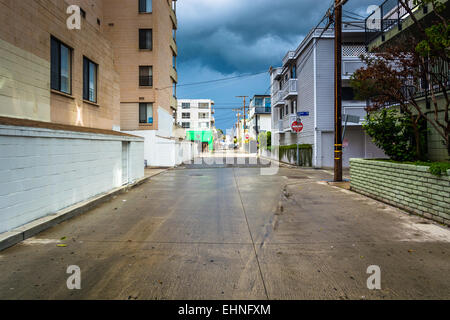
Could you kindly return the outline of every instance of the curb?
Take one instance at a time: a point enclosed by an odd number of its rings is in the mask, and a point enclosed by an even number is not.
[[[271,161],[272,161],[279,164],[281,166],[287,167],[290,168],[302,168],[291,164],[290,164],[283,162],[270,158],[264,156],[258,155],[258,157]]]
[[[15,229],[0,234],[0,251],[4,250],[12,246],[60,223],[82,214],[108,201],[117,195],[128,191],[129,190],[141,185],[146,182],[151,178],[167,171],[166,170],[140,179],[131,184],[116,188],[110,191],[73,205],[67,208],[61,210],[53,214],[35,220]]]

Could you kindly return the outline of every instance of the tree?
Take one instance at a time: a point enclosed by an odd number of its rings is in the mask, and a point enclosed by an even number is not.
[[[355,90],[357,98],[369,101],[368,112],[384,109],[388,107],[396,106],[404,113],[410,117],[415,139],[416,154],[419,159],[424,157],[422,150],[420,123],[423,119],[431,125],[442,138],[450,155],[450,133],[449,110],[450,101],[447,91],[449,83],[449,32],[448,19],[441,14],[445,6],[437,0],[414,0],[415,5],[422,6],[431,4],[433,8],[433,22],[429,27],[424,26],[422,21],[417,20],[407,0],[399,0],[400,5],[408,12],[418,32],[409,32],[401,41],[395,41],[386,48],[375,48],[374,54],[360,56],[367,65],[356,71],[352,78],[351,83]],[[429,105],[431,112],[421,107],[419,94],[427,100],[432,99]]]

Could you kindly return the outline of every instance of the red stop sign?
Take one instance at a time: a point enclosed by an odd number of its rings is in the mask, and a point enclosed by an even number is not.
[[[293,131],[298,133],[302,131],[303,130],[303,126],[302,122],[300,122],[294,121],[291,125],[291,127]]]

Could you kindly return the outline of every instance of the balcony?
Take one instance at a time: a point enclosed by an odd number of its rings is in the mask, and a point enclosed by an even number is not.
[[[178,105],[176,97],[175,97],[171,95],[170,98],[170,107],[171,107],[175,110],[177,110],[177,105]]]
[[[174,29],[177,29],[178,28],[178,24],[176,14],[172,7],[168,10],[170,11],[170,16],[174,26]]]
[[[178,84],[178,77],[177,72],[173,66],[170,66],[169,68],[170,72],[170,76],[176,84],[177,82]]]
[[[385,0],[365,21],[366,44],[368,44],[370,48],[378,46],[384,42],[396,36],[400,32],[410,26],[413,22],[409,14],[399,2],[398,0]],[[421,10],[419,4],[415,4],[413,0],[408,0],[408,5],[417,20],[420,20],[432,10],[429,5],[425,5]]]
[[[170,46],[175,54],[176,55],[178,55],[177,46],[175,39],[172,37],[171,36],[170,45]]]
[[[281,89],[282,94],[281,96],[283,100],[293,98],[297,96],[298,95],[298,91],[297,86],[298,80],[296,79],[289,79],[283,86],[282,91]]]
[[[289,62],[295,59],[295,51],[288,51],[284,58],[283,57],[282,63],[283,61],[283,66],[284,66]]]
[[[280,91],[278,91],[274,93],[272,97],[272,106],[274,107],[278,107],[286,105],[282,97],[282,92]]]
[[[271,107],[255,107],[254,113],[257,114],[271,114]]]

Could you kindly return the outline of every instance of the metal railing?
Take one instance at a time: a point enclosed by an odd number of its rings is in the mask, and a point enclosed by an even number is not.
[[[284,83],[281,92],[282,90],[282,98],[285,99],[290,96],[293,96],[298,94],[298,91],[297,86],[298,80],[296,79],[290,79],[285,83]]]
[[[273,94],[271,103],[275,108],[278,105],[284,105],[284,101],[282,95],[282,91],[280,90],[281,91],[277,91]]]
[[[271,107],[255,107],[255,108],[254,112],[258,114],[265,113],[271,113]]]
[[[365,21],[365,26],[366,44],[368,44],[381,35],[392,29],[397,26],[401,31],[402,27],[402,21],[406,19],[409,15],[408,11],[401,5],[399,0],[385,0]],[[414,12],[419,9],[420,5],[414,4],[414,0],[406,0],[409,8]],[[427,6],[424,6],[423,10],[427,13]]]

